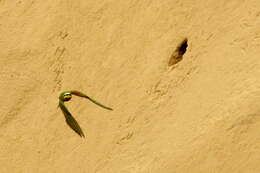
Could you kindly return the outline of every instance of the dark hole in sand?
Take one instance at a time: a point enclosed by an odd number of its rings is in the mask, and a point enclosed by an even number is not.
[[[168,65],[171,66],[178,63],[179,62],[183,59],[183,56],[186,52],[188,45],[188,40],[186,37],[178,46],[171,56],[169,60]]]

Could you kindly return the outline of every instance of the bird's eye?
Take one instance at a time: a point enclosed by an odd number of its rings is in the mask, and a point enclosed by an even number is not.
[[[73,96],[69,93],[64,93],[63,98],[64,101],[69,101],[72,97]]]

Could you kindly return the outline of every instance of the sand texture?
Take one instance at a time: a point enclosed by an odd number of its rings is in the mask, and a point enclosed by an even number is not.
[[[260,173],[260,0],[210,0],[206,1],[176,0],[120,0],[43,0],[0,0],[0,120],[0,173],[215,173]],[[86,138],[82,138],[66,124],[62,111],[58,107],[58,97],[64,90],[79,90],[107,106],[112,107],[113,111],[103,109],[83,98],[74,96],[66,105],[84,132]]]

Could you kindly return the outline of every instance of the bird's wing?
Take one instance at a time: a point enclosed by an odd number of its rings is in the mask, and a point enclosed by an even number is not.
[[[65,117],[67,123],[76,133],[82,137],[86,137],[85,136],[82,130],[77,122],[73,117],[66,107],[62,101],[59,101],[59,106],[61,109]]]
[[[88,99],[95,104],[101,107],[109,110],[113,110],[113,109],[102,104],[93,99],[81,92],[74,90],[70,91],[71,94],[78,96],[83,97]]]

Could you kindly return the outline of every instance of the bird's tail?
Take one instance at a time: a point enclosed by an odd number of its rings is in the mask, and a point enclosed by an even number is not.
[[[89,97],[86,98],[88,99],[95,104],[99,106],[108,110],[113,110],[113,109],[104,105]]]

